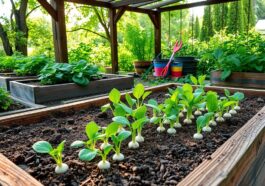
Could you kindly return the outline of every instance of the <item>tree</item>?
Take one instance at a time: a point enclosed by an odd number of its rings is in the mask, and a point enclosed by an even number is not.
[[[228,15],[229,16],[228,21],[228,33],[234,33],[238,32],[242,33],[244,30],[244,21],[243,14],[242,1],[239,1],[231,3],[229,8]]]
[[[251,0],[243,0],[242,3],[243,7],[243,11],[244,27],[244,31],[246,31],[251,28],[255,26],[255,21],[256,23],[255,16],[254,2],[253,0],[249,1]]]
[[[219,31],[223,28],[222,25],[222,5],[220,4],[216,4],[218,5],[214,5],[213,8],[213,23],[214,21],[213,26],[215,31]]]
[[[207,41],[211,38],[210,37],[214,35],[212,19],[211,6],[206,6],[204,9],[204,13],[202,25],[200,39],[203,41]]]
[[[200,25],[198,16],[196,16],[195,25],[194,37],[197,39],[199,39],[200,35]]]
[[[19,1],[10,0],[11,5],[12,9],[11,11],[10,20],[6,19],[8,18],[3,18],[0,20],[5,21],[6,24],[0,23],[0,36],[7,55],[12,55],[13,51],[11,43],[11,36],[8,36],[8,34],[7,30],[11,30],[12,33],[13,31],[14,37],[14,41],[15,51],[19,52],[24,55],[27,55],[28,35],[29,30],[27,24],[27,18],[33,11],[39,7],[34,0],[17,0]],[[27,12],[29,4],[32,8],[29,12]],[[6,25],[8,25],[8,28],[5,28]]]

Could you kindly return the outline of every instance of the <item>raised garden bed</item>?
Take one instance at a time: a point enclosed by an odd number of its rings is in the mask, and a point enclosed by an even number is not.
[[[242,87],[253,88],[260,88],[265,89],[265,73],[260,73],[242,72],[234,72],[224,81],[221,80],[221,71],[212,71],[211,74],[211,82],[213,85],[224,86]]]
[[[13,81],[20,80],[38,78],[35,76],[18,76],[14,73],[0,73],[0,87],[8,91],[10,91],[10,82]]]
[[[0,118],[0,132],[2,133],[0,143],[1,147],[0,152],[21,167],[19,168],[4,157],[0,156],[0,183],[5,183],[14,180],[25,185],[42,185],[33,178],[21,170],[22,168],[36,178],[40,180],[45,185],[62,183],[76,185],[83,183],[85,185],[97,185],[104,184],[125,185],[129,184],[140,185],[151,185],[151,183],[159,185],[197,185],[235,185],[239,184],[250,185],[264,183],[264,169],[265,133],[265,107],[261,109],[264,105],[265,91],[257,90],[244,90],[247,99],[242,103],[242,111],[231,120],[222,124],[213,133],[206,135],[204,140],[198,142],[191,139],[195,129],[195,125],[186,126],[177,131],[179,135],[171,136],[164,134],[155,134],[155,126],[149,125],[145,127],[144,134],[146,140],[139,150],[125,150],[126,159],[120,163],[113,163],[110,172],[100,172],[96,167],[95,163],[83,163],[77,159],[77,151],[69,148],[69,144],[76,139],[84,138],[84,127],[88,121],[94,120],[104,125],[111,121],[111,114],[101,114],[99,106],[108,102],[108,97],[98,98],[40,110],[17,115]],[[53,173],[54,169],[51,159],[34,153],[31,147],[34,142],[40,140],[46,140],[56,143],[66,138],[65,160],[70,166],[70,171],[65,175],[58,176]],[[154,92],[151,97],[162,101],[167,88],[175,85],[171,84],[158,87],[150,88]],[[210,87],[206,89],[223,92],[223,87]],[[10,127],[19,124],[32,124],[27,126]],[[241,89],[230,89],[231,92],[243,90]]]
[[[133,78],[134,77],[121,75],[116,75],[106,74],[104,78],[99,80],[91,81],[88,86],[83,87],[79,86],[74,83],[61,84],[53,85],[40,85],[39,80],[26,80],[11,82],[10,87],[11,95],[22,100],[27,101],[38,104],[61,100],[66,99],[75,98],[105,93],[109,92],[111,89],[116,88],[120,90],[132,89],[134,83]]]

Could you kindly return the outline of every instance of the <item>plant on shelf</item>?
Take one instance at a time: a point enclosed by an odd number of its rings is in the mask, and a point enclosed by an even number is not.
[[[63,163],[62,159],[63,155],[65,141],[63,141],[55,148],[53,148],[49,142],[45,141],[39,141],[35,143],[34,143],[32,147],[37,153],[48,154],[51,156],[56,163],[57,167],[56,165],[55,171],[57,174],[61,174],[67,172],[69,168],[67,164]]]
[[[13,102],[11,98],[10,97],[8,92],[1,88],[0,89],[0,110],[4,110],[4,111],[9,109]]]

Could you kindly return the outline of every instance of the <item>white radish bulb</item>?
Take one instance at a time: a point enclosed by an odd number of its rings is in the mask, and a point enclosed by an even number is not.
[[[236,110],[233,109],[228,112],[233,115],[237,114]]]
[[[234,109],[236,110],[240,110],[241,109],[240,106],[235,106]]]
[[[170,134],[175,134],[176,132],[177,131],[173,128],[169,128],[168,130],[167,128],[167,133]]]
[[[160,127],[160,125],[157,129],[158,132],[164,132],[165,131],[165,127]]]
[[[199,133],[195,133],[197,134],[194,134],[193,138],[197,140],[199,140],[203,139],[203,135]]]
[[[164,119],[163,124],[170,124],[170,120],[168,119]]]
[[[128,147],[131,149],[135,149],[139,148],[139,144],[140,143],[131,141],[130,143],[129,141]]]
[[[97,165],[100,170],[105,170],[110,168],[110,162],[106,161],[108,160],[104,161],[103,160],[99,162],[98,165]]]
[[[69,168],[67,164],[63,163],[62,162],[61,166],[57,165],[55,169],[55,173],[60,174],[62,174],[68,171]]]
[[[220,117],[217,117],[216,121],[219,122],[224,122],[224,118],[219,116]]]
[[[176,128],[181,128],[183,126],[179,123],[175,123],[174,126]]]
[[[100,145],[100,149],[104,149],[106,147],[110,145],[108,142],[107,143],[103,143]]]
[[[192,120],[191,119],[187,119],[187,117],[184,121],[184,123],[189,124],[193,123],[192,122]]]
[[[122,153],[116,154],[118,153],[115,153],[112,158],[114,161],[120,161],[124,160],[124,155]]]
[[[201,115],[203,113],[199,110],[196,110],[194,114],[197,116]]]
[[[205,132],[211,132],[212,131],[211,127],[207,126],[205,126],[205,128],[204,126],[202,130]]]
[[[144,137],[140,134],[139,133],[136,137],[136,141],[139,142],[144,142]]]
[[[210,123],[211,126],[216,126],[218,124],[213,120],[211,120]]]
[[[180,119],[181,118],[185,117],[184,116],[184,115],[181,111],[179,114]]]
[[[226,113],[222,116],[225,118],[231,118],[233,116],[231,114],[227,112],[228,113]]]

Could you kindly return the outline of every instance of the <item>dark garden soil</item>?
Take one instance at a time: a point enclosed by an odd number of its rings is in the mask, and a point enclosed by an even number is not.
[[[2,113],[6,112],[19,110],[27,108],[27,107],[17,102],[13,102],[13,104],[11,104],[11,106],[6,110],[0,109],[0,113]]]
[[[9,128],[0,128],[0,153],[2,153],[19,166],[45,185],[78,185],[84,183],[84,185],[176,185],[205,159],[211,159],[211,154],[219,147],[264,106],[265,97],[259,98],[248,98],[241,104],[242,110],[230,120],[220,124],[214,128],[212,133],[208,134],[204,134],[204,139],[200,141],[194,141],[193,136],[196,130],[195,125],[186,125],[182,128],[177,130],[177,134],[171,137],[168,133],[157,134],[155,125],[147,124],[142,132],[146,142],[141,143],[139,149],[135,150],[131,150],[127,148],[128,141],[124,142],[122,151],[126,158],[122,163],[113,162],[110,157],[111,169],[102,173],[96,166],[100,159],[96,158],[93,162],[83,162],[78,159],[78,149],[69,149],[69,145],[76,140],[85,140],[85,125],[90,121],[94,120],[99,124],[104,126],[111,122],[111,113],[101,113],[100,108],[96,107],[71,113],[57,113],[52,116],[41,123],[27,126],[20,126]],[[64,162],[68,164],[71,169],[64,175],[56,175],[54,172],[55,165],[51,158],[46,155],[36,154],[31,147],[33,143],[40,140],[46,140],[56,145],[63,140],[67,140],[64,154]],[[150,97],[158,99],[161,102],[164,98],[164,93],[155,93]]]

